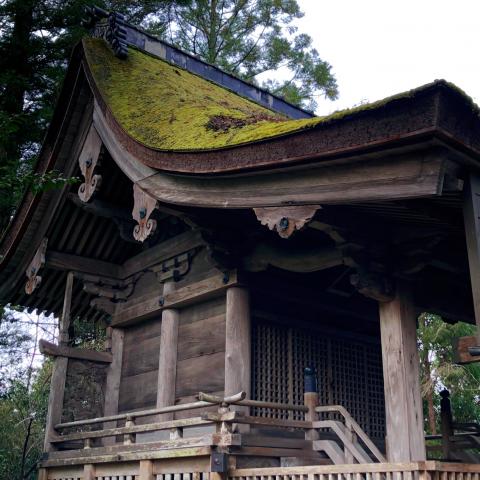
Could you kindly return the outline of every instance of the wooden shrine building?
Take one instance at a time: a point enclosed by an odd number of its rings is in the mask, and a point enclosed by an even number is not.
[[[347,480],[480,479],[478,425],[446,422],[440,446],[426,449],[419,379],[416,319],[421,312],[439,313],[446,322],[466,321],[480,326],[479,200],[480,190],[480,119],[478,107],[456,87],[442,80],[376,103],[319,118],[168,45],[124,22],[121,16],[93,8],[90,13],[90,35],[74,51],[62,91],[36,167],[37,174],[53,170],[82,181],[41,193],[27,192],[0,244],[0,297],[2,301],[54,314],[61,318],[58,344],[43,342],[41,347],[54,361],[41,480],[197,480],[209,478],[273,480]],[[108,335],[104,352],[73,346],[70,334],[73,321],[104,324]],[[480,337],[462,338],[458,354],[462,362],[478,360]]]

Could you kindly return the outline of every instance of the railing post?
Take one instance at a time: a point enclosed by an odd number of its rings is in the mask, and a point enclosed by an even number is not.
[[[319,404],[317,381],[315,368],[311,367],[307,367],[304,371],[304,405],[308,408],[308,412],[305,413],[305,420],[308,421],[315,422],[318,418],[316,408]],[[319,439],[319,435],[316,429],[313,428],[305,431],[305,439],[313,441]]]
[[[139,475],[139,480],[154,480],[153,467],[153,462],[150,460],[140,460]]]
[[[85,464],[84,466],[84,470],[83,479],[81,480],[95,480],[95,468],[93,464]]]
[[[216,422],[216,429],[217,433],[223,434],[227,434],[232,433],[233,429],[233,424],[223,420],[220,422]],[[223,403],[219,405],[218,412],[219,415],[222,416],[226,414],[230,411],[230,407],[227,404]],[[243,428],[246,425],[242,425]]]
[[[445,389],[440,392],[441,398],[440,404],[441,412],[441,426],[442,444],[442,448],[443,460],[447,460],[450,459],[451,447],[451,443],[450,438],[453,434],[453,423],[450,400],[449,398],[450,394],[448,390]]]
[[[46,468],[40,468],[39,467],[38,472],[37,480],[48,480],[48,473]]]
[[[177,428],[179,427],[170,429],[169,439],[172,441],[182,439],[183,437],[183,428]]]
[[[136,435],[133,433],[126,433],[128,434],[124,434],[124,445],[130,445],[135,443]],[[135,424],[133,417],[129,416],[127,416],[125,424],[125,427],[133,427]]]

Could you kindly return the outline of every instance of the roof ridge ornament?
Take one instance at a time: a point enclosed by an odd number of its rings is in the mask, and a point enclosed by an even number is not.
[[[88,17],[82,20],[82,24],[85,28],[89,29],[93,37],[98,38],[102,38],[110,44],[114,52],[115,56],[121,59],[126,59],[128,55],[127,32],[125,25],[126,23],[124,15],[115,11],[109,12],[97,6],[86,7],[85,12]]]

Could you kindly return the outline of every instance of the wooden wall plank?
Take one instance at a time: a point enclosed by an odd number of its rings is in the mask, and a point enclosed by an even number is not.
[[[188,307],[181,310],[180,325],[183,325],[223,314],[225,314],[226,304],[225,295],[217,298]]]
[[[178,362],[177,367],[176,397],[180,397],[194,395],[200,391],[209,392],[223,390],[224,382],[224,352],[220,352],[209,355],[204,355],[200,357],[189,358]]]
[[[179,325],[178,357],[179,361],[191,358],[225,351],[225,314],[221,314],[215,316],[190,323]]]
[[[156,403],[156,392],[158,371],[156,370],[155,370],[141,374],[122,378],[120,389],[119,411],[122,412],[128,411],[139,408],[154,408]]]
[[[145,373],[154,370],[158,370],[159,355],[160,347],[160,336],[151,336],[153,337],[140,340],[136,343],[129,342],[124,348],[122,373],[122,377],[126,377]]]

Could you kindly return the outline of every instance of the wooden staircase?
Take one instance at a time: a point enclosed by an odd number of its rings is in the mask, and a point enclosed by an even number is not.
[[[340,420],[317,420],[312,423],[313,428],[317,430],[321,430],[325,437],[325,431],[329,431],[333,433],[335,439],[322,439],[314,440],[312,444],[315,451],[324,452],[335,465],[356,463],[363,464],[379,462],[387,462],[384,456],[373,442],[345,408],[339,405],[332,406],[318,406],[315,410],[317,414],[323,416],[327,415],[340,417]]]

